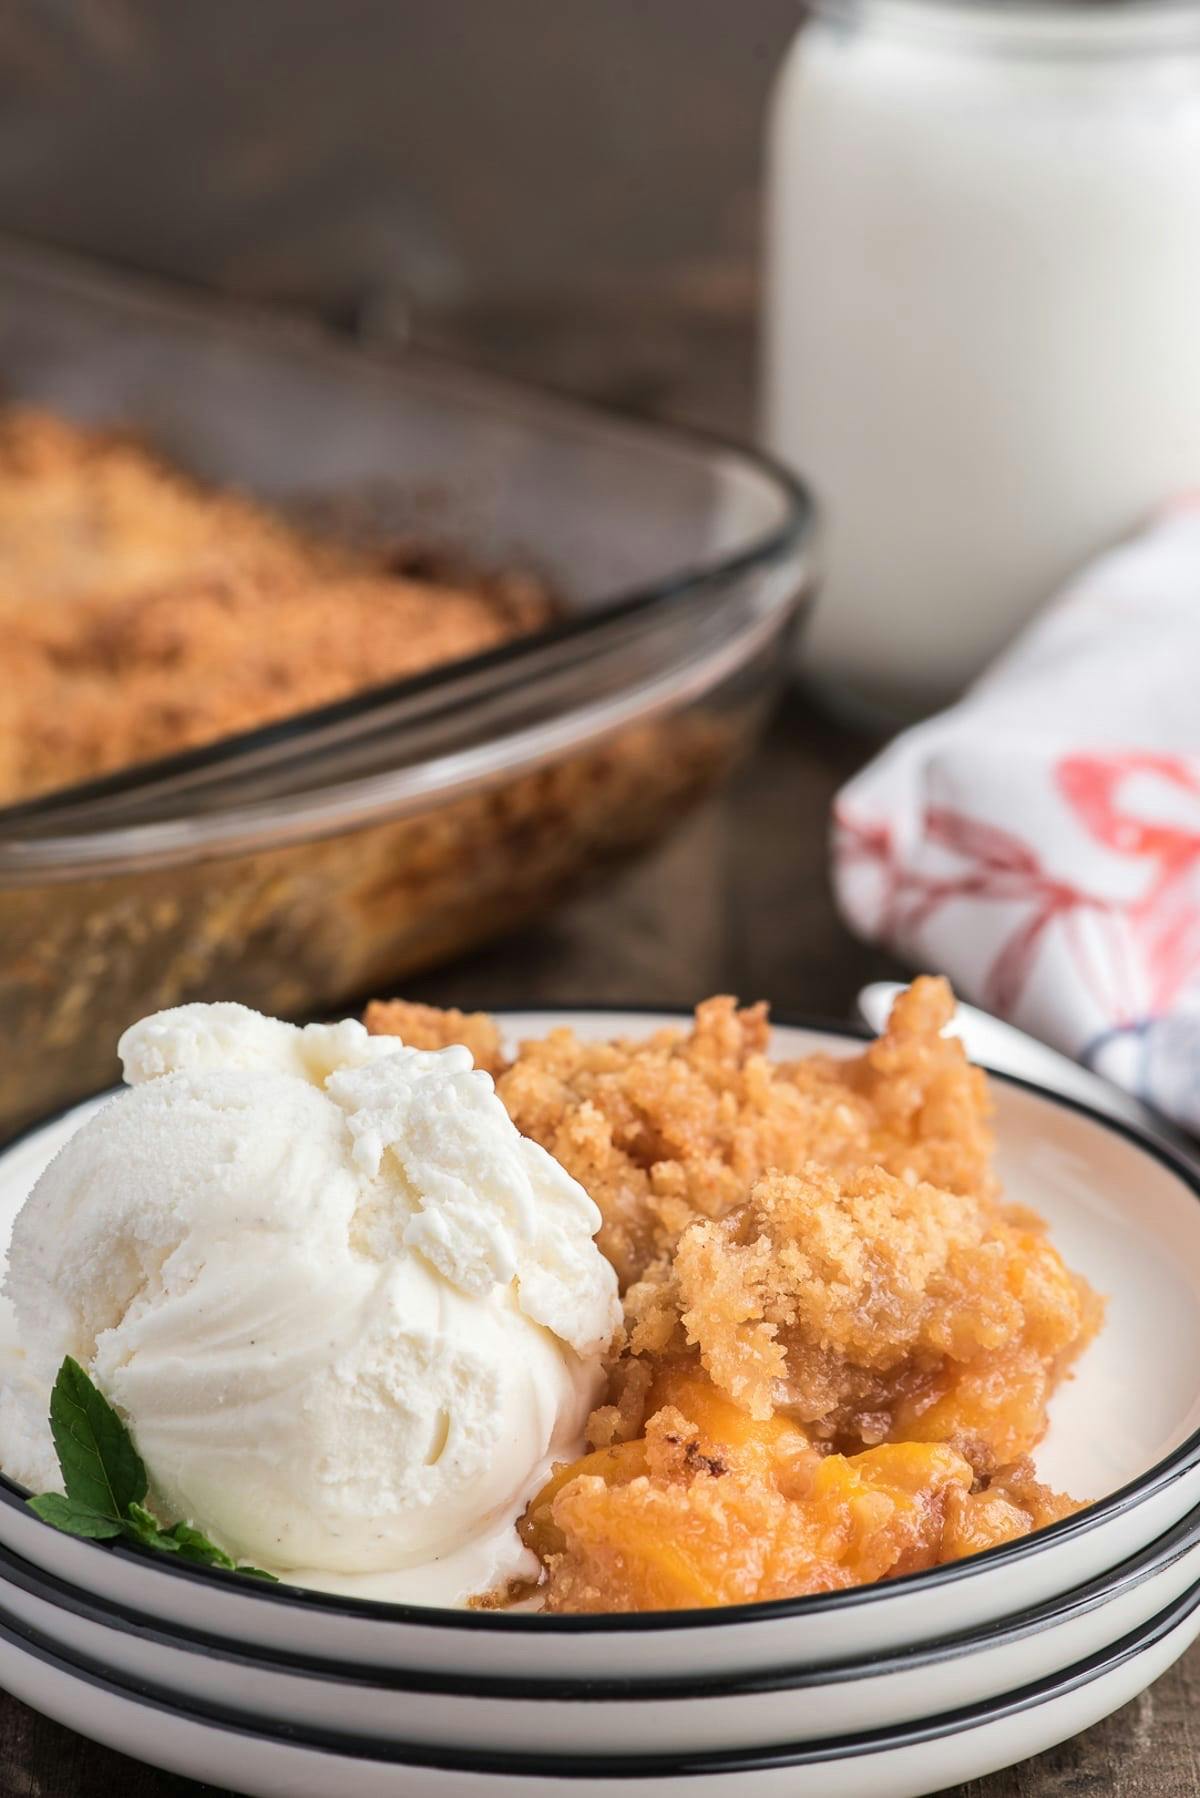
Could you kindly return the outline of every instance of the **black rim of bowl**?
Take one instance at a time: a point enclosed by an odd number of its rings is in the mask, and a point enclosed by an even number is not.
[[[0,1546],[0,1586],[14,1586],[40,1602],[95,1626],[160,1647],[254,1671],[396,1693],[507,1701],[617,1703],[691,1702],[821,1688],[929,1669],[971,1654],[1014,1645],[1078,1619],[1134,1591],[1200,1549],[1200,1505],[1134,1557],[1068,1593],[993,1622],[883,1653],[866,1653],[836,1661],[709,1676],[540,1678],[529,1676],[467,1676],[336,1660],[253,1645],[182,1625],[176,1632],[167,1621],[83,1591]]]
[[[133,1545],[88,1542],[85,1546],[168,1579],[193,1582],[265,1604],[357,1619],[471,1633],[547,1636],[619,1634],[725,1628],[797,1618],[822,1618],[834,1612],[879,1604],[899,1594],[947,1588],[1002,1566],[1012,1567],[1085,1535],[1133,1509],[1200,1464],[1200,1431],[1198,1427],[1177,1447],[1135,1479],[1087,1507],[1032,1534],[951,1563],[866,1586],[799,1597],[693,1610],[553,1616],[390,1603],[264,1582],[236,1573],[179,1563]],[[1165,1168],[1200,1201],[1200,1171],[1135,1127],[1082,1101],[1016,1075],[988,1069],[988,1077],[1080,1117],[1127,1142]],[[628,1004],[548,1004],[495,1009],[498,1020],[533,1015],[645,1017],[679,1023],[692,1015],[687,1007]],[[772,1021],[777,1027],[837,1037],[852,1044],[872,1039],[872,1033],[855,1026],[783,1014]],[[21,1131],[0,1150],[0,1159],[77,1108],[84,1100],[65,1107]],[[0,1472],[0,1505],[26,1513],[27,1491]]]
[[[189,1697],[183,1700],[154,1682],[119,1678],[91,1657],[62,1648],[0,1609],[0,1643],[115,1698],[250,1740],[391,1765],[441,1771],[574,1781],[598,1778],[637,1780],[743,1774],[817,1765],[927,1744],[1008,1719],[1071,1694],[1154,1648],[1191,1619],[1200,1607],[1199,1583],[1156,1616],[1110,1646],[1055,1674],[1003,1695],[909,1725],[759,1750],[727,1750],[704,1754],[608,1756],[553,1755],[539,1756],[486,1749],[445,1749],[385,1743],[363,1734],[281,1724],[266,1727],[249,1714]]]

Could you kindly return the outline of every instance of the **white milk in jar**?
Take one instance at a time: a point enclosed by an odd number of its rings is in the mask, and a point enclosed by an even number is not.
[[[805,663],[822,686],[886,717],[908,717],[951,698],[1081,563],[1179,490],[1200,484],[1200,4],[1153,0],[1060,0],[1056,5],[962,0],[829,0],[803,28],[778,81],[770,128],[763,423],[774,450],[806,471],[826,504],[828,581],[805,642]]]

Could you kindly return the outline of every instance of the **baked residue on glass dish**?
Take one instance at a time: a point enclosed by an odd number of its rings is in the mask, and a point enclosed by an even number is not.
[[[544,1569],[537,1600],[550,1613],[660,1610],[767,1600],[841,1589],[918,1571],[1021,1537],[1081,1508],[1038,1482],[1030,1455],[1046,1429],[1048,1399],[1102,1322],[1103,1302],[1060,1258],[1037,1215],[1003,1201],[994,1172],[988,1085],[945,1029],[954,1001],[945,981],[922,978],[899,999],[886,1034],[855,1057],[770,1061],[767,1010],[716,997],[699,1006],[691,1030],[663,1029],[640,1041],[582,1042],[565,1026],[507,1056],[493,1020],[393,1002],[370,1007],[367,1027],[424,1048],[466,1042],[520,1131],[540,1143],[586,1188],[604,1215],[598,1242],[620,1276],[625,1321],[609,1358],[606,1400],[591,1415],[585,1456],[559,1466],[529,1505],[520,1530]]]

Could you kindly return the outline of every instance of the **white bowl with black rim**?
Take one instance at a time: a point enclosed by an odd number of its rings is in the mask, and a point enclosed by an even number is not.
[[[24,1702],[104,1745],[164,1768],[260,1798],[396,1798],[528,1798],[743,1798],[918,1798],[1041,1753],[1121,1707],[1163,1673],[1200,1635],[1200,1587],[1195,1587],[1118,1642],[1055,1675],[982,1703],[891,1729],[861,1731],[817,1742],[796,1740],[765,1749],[624,1756],[513,1754],[496,1749],[392,1747],[345,1730],[335,1732],[308,1725],[270,1728],[239,1712],[171,1692],[150,1681],[121,1678],[87,1654],[58,1648],[0,1607],[0,1685]]]
[[[669,1681],[635,1678],[549,1681],[506,1676],[502,1658],[490,1677],[359,1667],[292,1654],[256,1653],[217,1638],[198,1636],[91,1598],[0,1550],[0,1601],[9,1618],[57,1650],[84,1655],[122,1680],[150,1682],[162,1691],[238,1713],[265,1727],[304,1727],[354,1733],[388,1745],[450,1746],[487,1752],[616,1756],[761,1748],[916,1723],[933,1712],[956,1711],[1061,1673],[1146,1625],[1200,1582],[1200,1509],[1131,1561],[1070,1594],[975,1631],[877,1656],[816,1667]]]
[[[1008,1078],[996,1077],[998,1171],[1010,1197],[1042,1213],[1067,1261],[1109,1297],[1108,1321],[1052,1404],[1050,1432],[1037,1457],[1043,1478],[1095,1503],[1038,1534],[957,1563],[864,1589],[727,1609],[628,1616],[549,1617],[387,1605],[276,1586],[62,1535],[34,1518],[19,1487],[0,1479],[0,1546],[87,1596],[165,1624],[242,1646],[360,1667],[556,1682],[565,1678],[666,1680],[817,1667],[896,1651],[1003,1620],[1071,1592],[1140,1553],[1200,1504],[1200,1216],[1200,1178],[1186,1162],[1084,1105]],[[0,1235],[53,1150],[99,1100],[24,1136],[0,1157]],[[642,1034],[680,1020],[680,1013],[594,1011],[506,1013],[505,1030],[514,1041],[567,1022],[586,1038]],[[788,1060],[811,1052],[854,1053],[856,1034],[779,1025],[773,1033],[773,1053]]]

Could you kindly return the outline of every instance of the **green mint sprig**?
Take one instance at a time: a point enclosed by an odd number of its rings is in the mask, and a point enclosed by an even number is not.
[[[188,1561],[274,1581],[276,1576],[247,1564],[236,1562],[190,1523],[180,1522],[168,1527],[161,1525],[144,1504],[148,1489],[147,1471],[126,1425],[80,1365],[68,1356],[60,1367],[50,1399],[50,1425],[65,1491],[33,1496],[26,1502],[41,1520],[67,1533],[95,1540],[123,1538]]]

